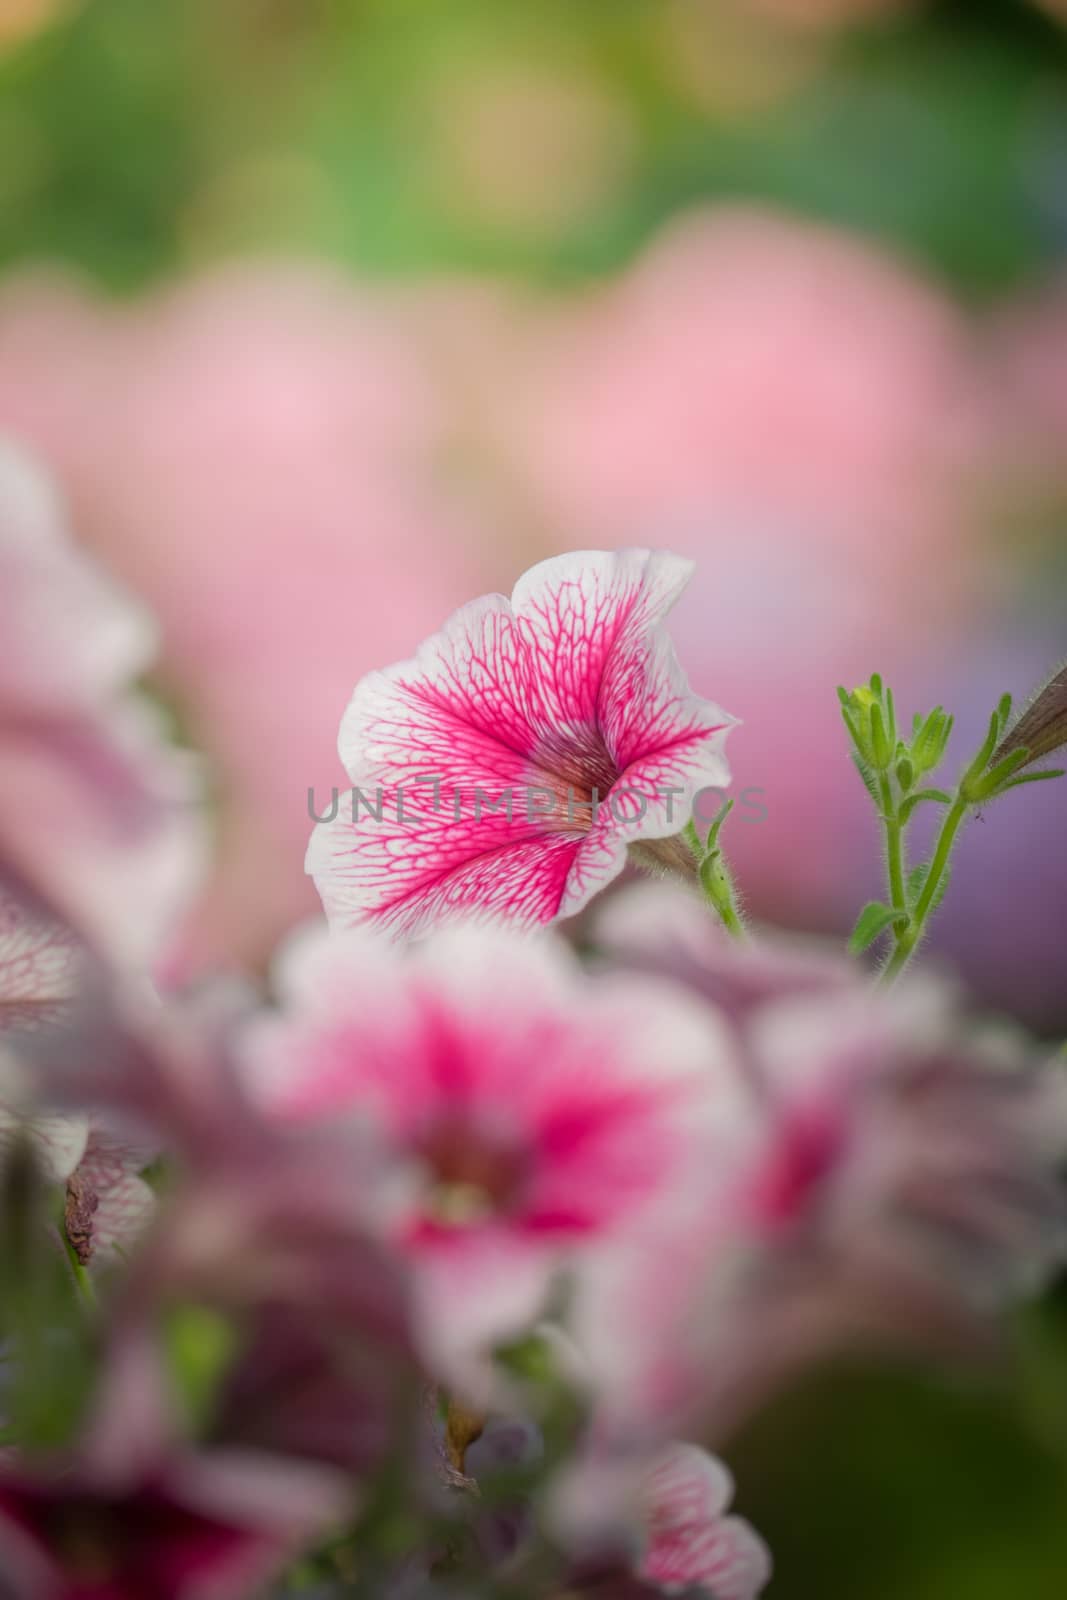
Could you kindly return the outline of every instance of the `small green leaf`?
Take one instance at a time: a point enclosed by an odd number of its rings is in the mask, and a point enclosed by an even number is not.
[[[849,941],[849,948],[852,953],[859,954],[866,950],[895,919],[898,915],[894,908],[878,901],[871,901],[862,908]]]
[[[886,720],[880,705],[874,704],[870,711],[871,740],[875,766],[881,771],[885,771],[890,763],[893,747],[890,741]]]
[[[995,709],[991,716],[988,732],[982,746],[966,770],[961,781],[961,790],[966,790],[970,799],[970,791],[974,789],[973,799],[987,798],[992,791],[986,791],[982,795],[978,795],[978,781],[985,773],[998,741],[1000,730],[998,713]]]
[[[929,862],[919,864],[909,872],[906,881],[906,895],[910,906],[914,906],[918,902],[923,890],[929,869]],[[948,887],[950,874],[946,867],[929,909],[930,915],[940,906]]]
[[[1045,769],[1035,772],[1022,774],[1009,779],[1003,786],[1003,791],[1026,784],[1052,779],[1064,776],[1067,769]]]
[[[855,766],[871,798],[877,806],[881,804],[873,775],[865,762],[857,751],[853,751],[852,755]]]
[[[732,797],[725,800],[708,833],[706,844],[706,852],[710,854],[717,851],[718,845],[718,836],[723,824],[732,810],[735,802]]]
[[[952,796],[944,790],[929,788],[917,792],[907,797],[900,806],[900,819],[902,823],[906,822],[917,807],[924,802],[930,802],[942,804],[950,804]]]

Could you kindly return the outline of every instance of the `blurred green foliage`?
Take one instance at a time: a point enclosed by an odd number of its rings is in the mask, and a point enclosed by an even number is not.
[[[85,0],[0,47],[0,261],[57,256],[124,288],[188,262],[241,247],[311,247],[379,272],[465,266],[556,279],[614,267],[679,207],[704,198],[758,198],[871,233],[914,255],[967,293],[998,290],[1057,256],[1067,233],[1067,203],[1060,176],[1067,147],[1067,34],[1022,0],[971,0],[916,8],[842,35],[781,30],[732,0],[545,0],[507,5],[487,0]]]

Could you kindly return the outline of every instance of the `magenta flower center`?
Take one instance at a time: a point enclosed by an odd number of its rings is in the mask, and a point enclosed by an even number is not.
[[[569,831],[588,833],[596,820],[598,807],[604,804],[611,789],[619,777],[618,769],[599,730],[593,726],[577,734],[560,735],[542,740],[533,759],[544,774],[544,786],[557,796],[557,807],[544,819],[548,825],[557,825]]]
[[[454,1118],[438,1122],[419,1142],[418,1153],[431,1174],[425,1209],[431,1222],[449,1228],[471,1226],[495,1216],[513,1214],[520,1206],[527,1188],[530,1167],[526,1152],[511,1142],[479,1129],[461,1119]]]

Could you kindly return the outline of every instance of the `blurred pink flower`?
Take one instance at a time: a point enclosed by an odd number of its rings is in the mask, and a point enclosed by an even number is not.
[[[62,1027],[79,998],[90,973],[83,944],[52,916],[15,895],[0,882],[0,1161],[16,1138],[28,1139],[47,1181],[65,1187],[65,1233],[81,1264],[99,1265],[130,1245],[150,1217],[155,1199],[139,1173],[157,1151],[117,1135],[103,1116],[50,1110],[47,1095],[39,1100],[31,1059],[23,1060],[28,1034]]]
[[[675,1440],[657,1443],[655,1436],[610,1438],[594,1424],[592,1432],[558,1477],[546,1506],[553,1531],[570,1554],[573,1566],[566,1593],[610,1594],[628,1600],[660,1593],[704,1593],[718,1600],[755,1600],[771,1577],[772,1561],[765,1543],[744,1518],[726,1513],[734,1493],[733,1477],[721,1461],[697,1446]]]
[[[1067,1100],[1059,1072],[1031,1059],[1017,1042],[966,1028],[956,1012],[953,993],[917,980],[889,994],[871,990],[860,968],[791,946],[738,953],[695,900],[661,886],[645,885],[605,907],[596,936],[605,950],[635,972],[675,970],[684,988],[705,994],[719,1016],[731,1019],[749,1115],[738,1114],[730,1170],[715,1172],[701,1213],[670,1239],[638,1241],[630,1260],[607,1261],[599,1295],[590,1287],[595,1376],[638,1415],[684,1414],[700,1395],[719,1423],[736,1417],[796,1367],[850,1342],[962,1349],[984,1342],[1000,1306],[1039,1283],[1063,1261],[1067,1247],[1067,1195],[1057,1173],[1067,1144]],[[675,942],[664,947],[660,936],[673,928]]]
[[[378,1144],[347,1123],[296,1127],[267,1120],[245,1094],[230,1051],[234,1029],[249,1013],[228,993],[177,1006],[126,994],[97,997],[70,1014],[67,1032],[39,1029],[31,1058],[40,1101],[81,1129],[80,1210],[66,1225],[83,1220],[101,1231],[85,1240],[99,1250],[109,1230],[139,1228],[135,1249],[125,1236],[126,1271],[107,1277],[100,1369],[85,1447],[99,1471],[159,1475],[175,1449],[173,1318],[191,1314],[197,1341],[207,1320],[207,1343],[220,1354],[210,1405],[198,1419],[197,1440],[215,1450],[249,1452],[261,1462],[313,1462],[363,1479],[405,1438],[424,1379],[414,1357],[407,1277],[402,1263],[380,1238],[381,1195],[385,1181]],[[150,1230],[127,1155],[137,1145],[166,1154],[166,1200],[153,1210]],[[124,1142],[102,1137],[98,1129],[121,1130]]]
[[[314,891],[302,874],[309,786],[321,792],[336,780],[336,726],[355,677],[435,626],[449,608],[497,579],[490,542],[437,482],[445,407],[417,347],[379,297],[319,268],[238,266],[128,305],[114,307],[67,282],[35,277],[7,285],[0,300],[0,424],[30,440],[58,473],[76,508],[79,531],[153,608],[163,634],[160,680],[187,731],[215,767],[218,807],[217,868],[189,929],[184,962],[195,971],[217,962],[264,961],[281,931],[315,907]]]
[[[199,840],[190,775],[163,739],[146,705],[130,687],[151,657],[152,628],[70,541],[58,501],[25,456],[0,444],[0,864],[14,875],[106,956],[123,964],[139,965],[159,953],[194,882]]]
[[[1060,507],[1065,487],[1064,442],[1067,437],[1067,278],[1055,278],[1002,308],[988,321],[984,349],[1006,482],[1001,488],[1011,497],[1007,508],[1018,519],[1020,511],[1030,516]],[[1046,531],[1053,537],[1060,535],[1059,521]]]
[[[744,1519],[726,1513],[734,1492],[733,1478],[722,1462],[694,1444],[674,1443],[659,1453],[646,1476],[642,1497],[647,1543],[638,1568],[642,1576],[670,1592],[693,1587],[705,1590],[717,1600],[755,1600],[771,1577],[771,1559],[765,1544]]]
[[[334,927],[370,924],[399,933],[415,933],[457,918],[493,917],[528,927],[575,913],[623,869],[629,844],[679,835],[701,787],[728,781],[723,745],[733,718],[691,693],[662,623],[691,574],[691,565],[665,552],[635,550],[618,553],[578,552],[535,566],[518,581],[510,601],[493,594],[465,606],[409,661],[371,675],[358,684],[342,723],[338,748],[355,789],[313,833],[307,862]],[[357,817],[365,801],[376,814]]]
[[[874,839],[865,796],[842,753],[838,711],[830,685],[864,680],[873,667],[890,674],[905,698],[926,659],[948,655],[984,577],[967,518],[986,427],[980,371],[965,320],[932,287],[856,238],[766,212],[726,210],[692,215],[671,226],[620,280],[531,317],[523,360],[511,358],[482,424],[510,472],[522,514],[560,549],[580,535],[596,544],[664,543],[697,560],[697,576],[676,612],[676,637],[698,691],[713,690],[746,724],[732,748],[735,793],[758,789],[747,819],[739,813],[728,844],[754,911],[809,926],[846,918],[852,910],[856,869]],[[757,799],[769,812],[764,825],[754,825]]]
[[[151,1474],[110,1482],[89,1464],[72,1471],[69,1461],[59,1470],[10,1470],[0,1473],[0,1543],[6,1591],[15,1600],[155,1600],[236,1600],[255,1593],[303,1543],[344,1511],[344,1499],[336,1484],[308,1467],[219,1452],[173,1459]]]
[[[579,978],[558,947],[488,929],[465,928],[404,951],[362,935],[311,935],[298,942],[280,967],[281,1016],[253,1026],[245,1043],[250,1081],[277,1118],[300,1123],[362,1118],[375,1128],[405,1181],[382,1225],[414,1264],[425,1340],[442,1362],[463,1359],[493,1339],[519,1331],[535,1317],[555,1270],[623,1233],[643,1213],[673,1210],[726,1135],[732,1098],[713,1020],[639,982],[620,986]]]

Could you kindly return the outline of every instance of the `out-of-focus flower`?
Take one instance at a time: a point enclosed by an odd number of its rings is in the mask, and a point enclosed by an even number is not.
[[[718,1600],[754,1600],[771,1576],[771,1559],[764,1543],[744,1519],[726,1513],[735,1492],[732,1477],[722,1462],[693,1444],[675,1443],[661,1452],[646,1475],[642,1496],[647,1543],[639,1565],[640,1574],[668,1592],[693,1587],[704,1589]]]
[[[619,1236],[642,1213],[672,1211],[711,1160],[729,1124],[731,1093],[715,1023],[678,997],[647,985],[582,982],[554,946],[468,927],[404,952],[367,937],[317,934],[297,944],[279,972],[283,1014],[252,1027],[244,1044],[249,1074],[266,1105],[287,1124],[362,1117],[377,1133],[409,1184],[383,1216],[383,1227],[414,1264],[423,1338],[441,1363],[465,1358],[491,1340],[519,1332],[534,1319],[555,1271]]]
[[[158,952],[191,885],[199,849],[188,776],[157,731],[147,708],[129,688],[150,657],[151,628],[70,542],[52,490],[23,456],[7,445],[0,447],[0,852],[7,867],[105,954],[123,963],[140,962]]]
[[[51,1112],[37,1105],[30,1062],[23,1059],[28,1034],[61,1027],[74,1004],[90,971],[84,943],[29,898],[19,898],[0,881],[0,1092],[0,1156],[19,1138],[28,1139],[46,1180],[66,1187],[65,1233],[81,1264],[98,1263],[131,1243],[153,1209],[152,1192],[138,1174],[156,1152],[120,1137],[103,1120],[79,1110],[69,1114]]]
[[[667,553],[635,550],[618,553],[579,552],[534,566],[517,584],[510,601],[493,594],[462,608],[413,660],[371,675],[358,685],[342,723],[339,749],[355,789],[333,819],[316,827],[307,858],[332,924],[342,927],[367,922],[397,932],[413,933],[456,918],[490,916],[528,926],[577,912],[624,867],[629,844],[680,834],[701,787],[728,781],[723,745],[733,718],[692,694],[665,632],[663,618],[690,576],[690,564]],[[358,819],[356,813],[369,800],[381,812]]]
[[[448,405],[436,391],[421,351],[381,296],[320,268],[276,264],[233,267],[118,307],[66,281],[36,276],[8,283],[0,297],[0,424],[30,442],[56,473],[74,508],[79,533],[152,608],[161,629],[158,681],[214,773],[218,816],[214,868],[183,941],[183,968],[197,973],[218,964],[265,963],[278,937],[317,905],[300,865],[308,830],[307,794],[336,782],[336,731],[354,679],[379,661],[395,659],[464,597],[500,582],[515,561],[449,491],[438,462]]]
[[[169,1331],[193,1310],[193,1351],[219,1349],[220,1359],[195,1415],[196,1439],[206,1448],[327,1465],[360,1479],[401,1443],[407,1413],[423,1382],[413,1354],[407,1282],[402,1265],[376,1237],[383,1177],[378,1149],[351,1126],[289,1127],[269,1121],[251,1104],[232,1065],[229,1040],[248,1009],[243,995],[175,1009],[123,995],[122,1004],[85,1007],[70,1017],[68,1032],[40,1035],[31,1061],[43,1101],[63,1112],[88,1113],[90,1126],[121,1130],[126,1145],[165,1150],[165,1200],[126,1251],[125,1271],[107,1280],[108,1333],[91,1440],[95,1460],[156,1467],[170,1456],[175,1430],[175,1376]],[[89,1182],[114,1179],[97,1208],[104,1226],[139,1209],[122,1151],[90,1135],[86,1157]],[[85,1059],[71,1061],[74,1037]]]
[[[1029,1062],[1017,1047],[964,1030],[949,995],[933,984],[914,984],[888,994],[870,992],[860,974],[818,981],[821,954],[753,952],[753,981],[731,980],[739,954],[733,950],[696,902],[658,886],[643,886],[612,932],[613,907],[606,907],[600,938],[628,964],[664,968],[656,930],[695,921],[676,947],[686,951],[677,976],[707,995],[732,1020],[752,1120],[738,1118],[732,1198],[724,1207],[720,1175],[701,1222],[609,1269],[625,1287],[619,1300],[604,1286],[588,1299],[600,1324],[597,1361],[614,1370],[625,1405],[654,1416],[701,1394],[718,1420],[747,1408],[770,1384],[851,1339],[963,1348],[986,1339],[994,1312],[1012,1295],[1029,1290],[1065,1257],[1067,1200],[1057,1174],[1067,1140],[1067,1111],[1060,1074]],[[705,954],[701,969],[692,958],[702,938]],[[640,1372],[643,1339],[648,1361]]]
[[[49,1470],[7,1469],[0,1473],[0,1542],[5,1592],[18,1600],[156,1600],[234,1600],[254,1593],[311,1537],[346,1509],[335,1479],[302,1466],[220,1453],[174,1458],[149,1475],[108,1477],[91,1462]]]
[[[982,374],[967,324],[945,298],[874,249],[840,233],[753,210],[693,214],[669,229],[621,279],[531,318],[524,358],[509,363],[482,424],[513,477],[516,505],[557,549],[572,541],[574,528],[595,544],[664,543],[697,560],[696,575],[675,614],[674,631],[695,686],[736,710],[746,727],[732,760],[734,792],[760,791],[732,825],[731,855],[753,911],[809,927],[847,919],[855,902],[854,882],[871,844],[869,803],[842,755],[837,709],[826,685],[864,680],[875,663],[908,696],[927,658],[950,654],[985,577],[967,519],[974,479],[989,472]]]
[[[727,1513],[734,1491],[733,1477],[722,1462],[697,1446],[676,1441],[661,1446],[611,1447],[605,1438],[592,1438],[569,1464],[551,1490],[546,1507],[551,1528],[571,1553],[575,1568],[566,1592],[597,1594],[705,1593],[717,1600],[755,1600],[771,1577],[772,1561],[766,1545],[745,1519]]]

